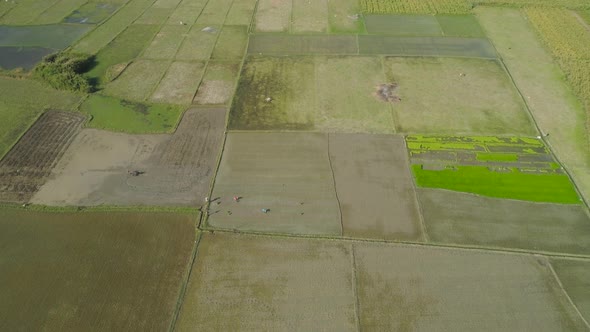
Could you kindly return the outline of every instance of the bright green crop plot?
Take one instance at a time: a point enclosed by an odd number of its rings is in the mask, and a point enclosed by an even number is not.
[[[572,204],[580,203],[578,196],[568,178],[565,174],[539,174],[523,173],[514,168],[507,172],[500,172],[492,171],[483,166],[458,166],[454,169],[434,170],[424,170],[421,165],[412,165],[417,184],[422,187],[439,188],[472,193],[494,197],[533,201]]]
[[[152,133],[164,133],[174,131],[183,111],[180,107],[176,106],[157,104],[152,105],[127,101],[115,98],[98,95],[91,95],[81,106],[81,111],[92,116],[91,121],[86,125],[89,127],[133,134]]]

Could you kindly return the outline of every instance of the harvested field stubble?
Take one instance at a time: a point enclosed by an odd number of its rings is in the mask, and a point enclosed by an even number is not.
[[[0,211],[0,239],[3,249],[0,253],[0,291],[2,298],[0,305],[0,325],[3,330],[12,331],[26,330],[33,331],[49,330],[86,331],[92,330],[127,331],[167,330],[171,324],[183,281],[192,259],[191,254],[195,239],[194,230],[197,214],[117,212],[46,213],[4,208]]]
[[[590,28],[586,25],[578,20],[571,11],[563,9],[531,8],[527,8],[525,12],[530,21],[539,33],[542,39],[548,47],[562,69],[565,73],[567,81],[573,90],[581,100],[586,110],[586,130],[590,129]]]
[[[559,331],[585,331],[586,327],[553,276],[546,258],[520,255],[482,253],[484,252],[421,247],[366,244],[353,244],[357,275],[360,324],[363,330],[398,331],[455,331],[459,330],[498,331],[510,330]]]
[[[229,229],[298,234],[310,234],[341,235],[340,211],[334,186],[334,181],[329,161],[327,135],[318,133],[236,133],[228,134],[223,155],[216,178],[212,196],[216,201],[209,203],[209,212],[208,224],[214,227]],[[237,202],[231,201],[234,196],[243,197]],[[262,209],[271,209],[266,214]]]
[[[212,330],[228,331],[247,330],[264,330],[273,331],[297,329],[306,330],[323,330],[352,331],[356,330],[354,283],[351,270],[350,245],[341,242],[298,239],[262,237],[216,233],[203,235],[176,326],[177,331]]]
[[[590,260],[584,260],[552,259],[551,263],[565,289],[586,320],[590,320]]]
[[[328,25],[328,0],[316,0],[312,1],[306,0],[292,0],[291,31],[298,33],[322,33],[327,31]]]
[[[187,105],[191,103],[201,80],[204,70],[204,64],[199,62],[173,62],[151,97],[152,101],[157,102],[173,104]]]
[[[57,111],[46,111],[0,162],[0,201],[17,202],[27,202],[45,182],[57,162],[79,130],[86,117],[76,113]]]
[[[407,133],[447,133],[452,135],[463,134],[516,134],[535,135],[536,131],[529,118],[525,106],[501,65],[495,61],[476,59],[442,58],[404,58],[388,57],[384,60],[387,81],[397,83],[400,102],[392,104],[397,132]]]
[[[233,95],[240,68],[240,63],[236,62],[231,62],[219,61],[221,62],[209,61],[202,82],[194,99],[193,103],[204,105],[217,105],[226,104],[230,102]]]
[[[485,197],[464,193],[433,189],[418,189],[418,196],[420,200],[425,224],[431,241],[440,243],[470,245],[568,253],[573,254],[590,254],[590,219],[581,204],[576,206],[559,204],[540,203],[503,199]]]
[[[329,151],[339,203],[342,211],[343,232],[345,236],[369,238],[407,240],[417,240],[421,239],[420,217],[412,180],[408,166],[407,153],[402,136],[353,134],[329,134]]]
[[[349,57],[345,56],[323,57],[252,57],[247,60],[243,68],[236,96],[232,108],[229,126],[233,129],[259,130],[264,129],[279,129],[298,130],[303,129],[333,132],[353,132],[392,133],[393,126],[389,104],[378,100],[372,95],[376,86],[385,81],[380,59],[372,57]]]
[[[255,22],[254,28],[258,32],[276,32],[289,31],[291,20],[292,0],[259,0],[256,13],[254,18]]]

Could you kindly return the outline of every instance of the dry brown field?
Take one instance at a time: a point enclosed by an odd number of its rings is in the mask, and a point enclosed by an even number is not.
[[[200,203],[209,192],[210,182],[215,169],[222,142],[226,110],[222,109],[194,109],[186,112],[175,133],[171,135],[131,135],[91,129],[84,129],[67,151],[52,173],[51,178],[34,197],[32,201],[38,204],[57,205],[194,205]],[[134,171],[142,172],[137,176],[130,175]]]

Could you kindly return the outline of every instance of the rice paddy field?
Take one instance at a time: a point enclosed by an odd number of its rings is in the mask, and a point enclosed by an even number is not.
[[[419,331],[590,331],[590,174],[589,123],[590,4],[584,0],[94,0],[0,0],[0,214],[0,330],[250,331],[255,330]],[[89,57],[83,64],[58,62],[51,80],[88,82],[88,88],[72,93],[66,84],[46,84],[47,55],[57,52]]]

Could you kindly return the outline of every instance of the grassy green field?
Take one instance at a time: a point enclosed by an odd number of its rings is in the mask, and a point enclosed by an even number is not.
[[[114,67],[124,68],[128,63],[139,55],[155,35],[157,31],[157,26],[141,25],[132,25],[118,36],[95,56],[95,66],[88,72],[85,75],[94,81],[96,86],[101,86],[107,83],[116,77],[105,77],[108,71],[112,74]]]
[[[132,5],[128,4],[117,12],[101,25],[88,34],[72,47],[75,52],[91,54],[95,54],[109,43],[118,35],[122,32],[150,6],[146,4]]]
[[[248,26],[226,26],[223,27],[216,44],[213,50],[211,58],[217,60],[239,60],[243,58],[248,41]]]
[[[186,37],[176,54],[176,59],[185,61],[196,60],[208,60],[210,57],[219,35],[220,26],[215,25],[211,26],[217,31],[210,33],[212,32],[201,31],[207,26],[203,25],[194,25]]]
[[[80,107],[81,111],[91,116],[91,120],[88,122],[87,127],[134,134],[159,133],[168,133],[174,131],[180,119],[184,109],[178,106],[138,103],[100,95],[92,95],[85,100]]]
[[[75,109],[83,96],[68,92],[55,90],[48,87],[37,81],[20,79],[15,79],[0,77],[0,116],[2,120],[0,124],[0,157],[2,157],[8,150],[29,127],[45,109],[52,109],[71,110]]]
[[[101,22],[106,19],[118,8],[118,4],[110,3],[88,2],[86,3],[70,13],[64,20],[65,23],[73,23],[96,24]]]
[[[413,165],[412,170],[415,176],[417,185],[422,187],[439,188],[478,194],[486,196],[543,202],[549,202],[571,204],[579,204],[580,200],[568,177],[563,174],[532,174],[524,173],[515,168],[501,172],[491,171],[486,166],[458,166],[451,169],[437,170],[424,170],[421,165]]]
[[[164,75],[170,64],[170,61],[146,60],[137,60],[127,67],[123,73],[115,80],[106,85],[103,91],[105,94],[137,101],[144,101],[150,96]]]
[[[144,52],[142,56],[149,59],[154,59],[169,60],[174,59],[178,49],[189,30],[188,25],[165,25],[158,33],[149,46]]]

